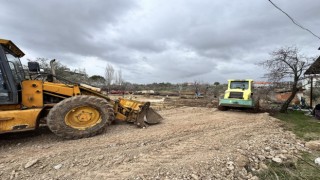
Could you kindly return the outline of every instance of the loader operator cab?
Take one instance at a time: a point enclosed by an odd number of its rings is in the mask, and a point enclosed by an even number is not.
[[[9,40],[4,40],[0,39],[0,104],[18,104],[19,102],[19,93],[21,93],[21,83],[25,78],[25,77],[22,65],[19,58],[23,56],[25,54]]]

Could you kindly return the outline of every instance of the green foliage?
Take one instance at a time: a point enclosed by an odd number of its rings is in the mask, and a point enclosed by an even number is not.
[[[319,179],[320,175],[320,168],[313,163],[314,159],[320,156],[320,152],[317,152],[313,153],[303,153],[301,157],[297,158],[296,162],[294,162],[279,164],[272,162],[271,162],[267,164],[268,168],[269,169],[258,174],[256,175],[261,179],[269,179],[290,180],[298,180],[302,179],[315,180]]]
[[[305,140],[311,140],[320,139],[320,121],[315,119],[312,117],[304,115],[304,113],[300,111],[291,111],[287,113],[282,113],[276,114],[276,116],[275,117],[285,122],[285,128],[292,131],[299,137],[304,139]]]
[[[156,83],[146,84],[138,84],[127,82],[123,82],[121,72],[120,70],[115,78],[115,76],[113,67],[109,64],[106,68],[110,70],[107,80],[105,77],[98,75],[94,75],[89,77],[85,69],[81,69],[71,70],[68,66],[61,64],[58,60],[55,63],[55,69],[57,77],[60,77],[69,81],[76,83],[84,83],[103,88],[105,90],[115,90],[132,91],[153,90],[156,92],[166,91],[171,93],[178,94],[182,92],[191,92],[195,93],[196,90],[201,93],[201,95],[215,96],[217,97],[224,92],[226,85],[222,85],[218,82],[216,82],[212,85],[205,83],[201,83],[197,81],[191,84],[186,82],[182,83],[175,84],[167,82]],[[45,58],[37,58],[34,60],[28,60],[31,61],[35,61],[40,64],[40,68],[44,70],[45,73],[51,73],[50,60]],[[112,83],[112,81],[119,82],[117,83]]]
[[[94,86],[100,87],[104,85],[105,85],[106,81],[105,78],[99,75],[94,75],[90,77],[89,80],[90,84]]]
[[[59,77],[75,83],[89,83],[89,79],[85,69],[78,69],[72,70],[65,65],[61,64],[59,61],[56,61],[55,64],[55,69],[56,75],[58,78],[59,80]],[[28,60],[31,61],[35,61],[39,63],[40,64],[40,68],[44,70],[45,73],[51,73],[51,69],[50,64],[49,65],[50,60],[45,58],[38,58],[34,60]]]
[[[99,75],[94,75],[89,78],[89,79],[93,81],[105,81],[105,78]]]

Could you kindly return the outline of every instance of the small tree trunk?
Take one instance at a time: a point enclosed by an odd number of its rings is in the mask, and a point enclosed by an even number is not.
[[[280,112],[281,113],[286,113],[287,111],[287,109],[289,105],[295,96],[296,95],[296,91],[294,94],[293,92],[290,96],[281,107]]]
[[[283,103],[280,110],[280,113],[286,113],[289,106],[291,102],[296,95],[298,91],[299,90],[297,86],[298,82],[298,78],[293,79],[295,80],[292,86],[291,93],[291,94],[287,100],[285,100],[287,101]]]

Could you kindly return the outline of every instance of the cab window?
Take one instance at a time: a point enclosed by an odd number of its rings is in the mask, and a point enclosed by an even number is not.
[[[232,81],[230,85],[230,88],[233,89],[248,89],[249,86],[249,82],[247,81]]]
[[[14,56],[10,53],[7,50],[5,53],[11,70],[15,81],[15,83],[19,84],[25,77],[24,78],[24,73],[22,65],[19,58]]]
[[[5,82],[5,78],[2,72],[3,72],[1,68],[0,69],[0,102],[2,102],[9,101],[9,97],[7,83]]]

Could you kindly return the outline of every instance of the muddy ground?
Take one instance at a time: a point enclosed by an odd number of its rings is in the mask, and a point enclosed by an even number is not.
[[[118,122],[109,126],[103,134],[91,138],[76,140],[64,140],[54,135],[45,126],[36,132],[0,135],[0,179],[258,179],[256,174],[267,169],[266,161],[274,161],[280,163],[290,163],[295,161],[295,156],[300,150],[304,150],[303,143],[298,141],[292,133],[282,129],[279,121],[271,117],[266,113],[250,113],[239,111],[228,111],[224,112],[218,111],[214,108],[201,107],[173,106],[160,102],[162,109],[159,113],[165,118],[160,124],[150,126],[144,129],[138,128],[133,124]]]

